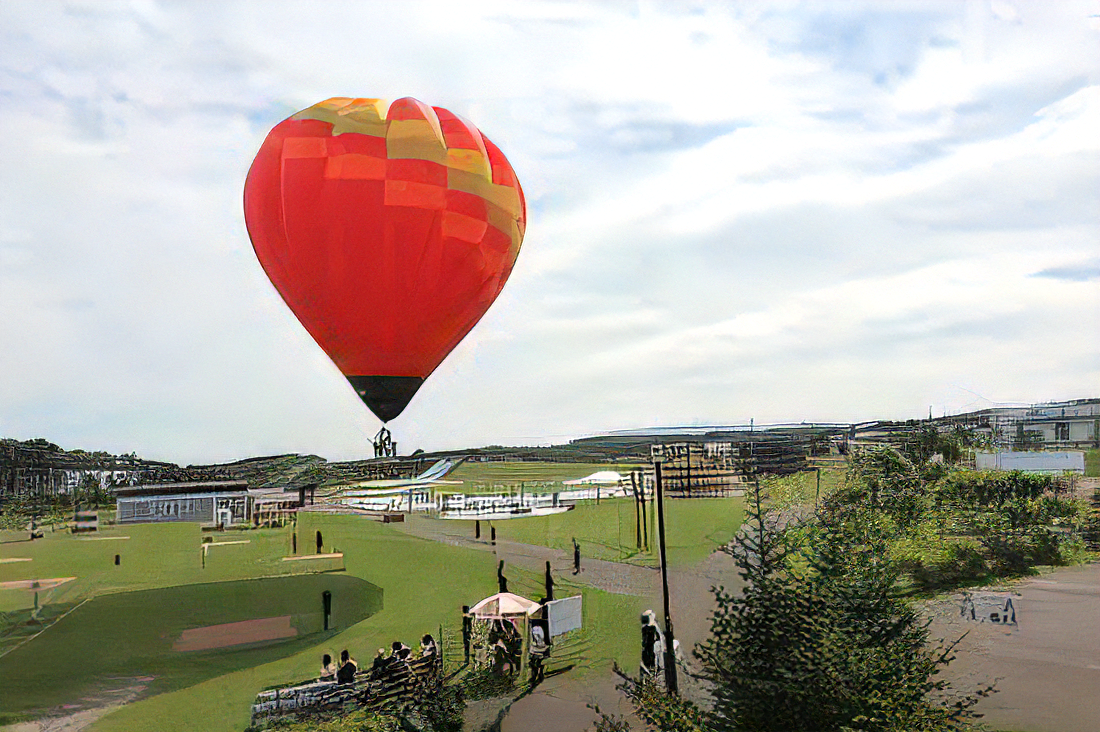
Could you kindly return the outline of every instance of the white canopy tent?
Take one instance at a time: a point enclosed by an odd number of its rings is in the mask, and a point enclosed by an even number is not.
[[[624,480],[622,475],[614,471],[600,471],[583,478],[572,480],[563,481],[563,485],[620,485]]]
[[[505,592],[493,595],[479,602],[470,609],[469,614],[479,619],[513,618],[519,616],[527,616],[536,612],[541,608],[539,603],[514,594]]]

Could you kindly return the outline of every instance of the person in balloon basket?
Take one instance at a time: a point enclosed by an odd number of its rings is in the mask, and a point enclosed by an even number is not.
[[[350,657],[350,652],[346,649],[341,652],[340,665],[336,675],[336,679],[338,683],[351,683],[358,669],[358,665],[356,661]]]

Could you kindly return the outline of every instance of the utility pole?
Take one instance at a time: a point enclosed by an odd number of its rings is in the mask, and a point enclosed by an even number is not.
[[[670,611],[667,570],[665,528],[663,512],[663,487],[661,457],[655,456],[654,460],[658,526],[658,534],[665,622],[664,652],[665,656],[664,664],[666,688],[670,694],[678,694],[676,663],[674,649],[674,639],[673,626]]]

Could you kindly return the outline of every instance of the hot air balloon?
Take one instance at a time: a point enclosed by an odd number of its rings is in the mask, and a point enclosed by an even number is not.
[[[471,123],[444,109],[406,97],[387,105],[378,99],[331,98],[293,115],[270,130],[251,167],[244,188],[245,222],[258,259],[285,302],[375,415],[385,423],[399,415],[425,380],[480,319],[504,287],[518,254],[526,226],[525,197],[513,170],[502,152]]]

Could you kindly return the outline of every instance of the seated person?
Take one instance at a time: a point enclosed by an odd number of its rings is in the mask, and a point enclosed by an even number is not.
[[[411,649],[400,641],[393,641],[391,648],[391,652],[390,659],[396,662],[399,661],[407,661],[411,654]]]
[[[386,668],[388,661],[385,655],[385,649],[379,648],[372,662],[371,671],[372,675],[376,676],[382,672]]]
[[[330,681],[335,680],[337,673],[337,667],[330,654],[323,654],[322,663],[322,667],[320,676],[320,680],[325,681]]]
[[[421,640],[421,651],[420,655],[423,657],[434,656],[437,652],[437,645],[433,637],[429,634],[425,634]]]
[[[350,656],[349,652],[346,649],[341,652],[341,662],[337,674],[336,679],[338,683],[351,683],[358,669],[358,665]]]

